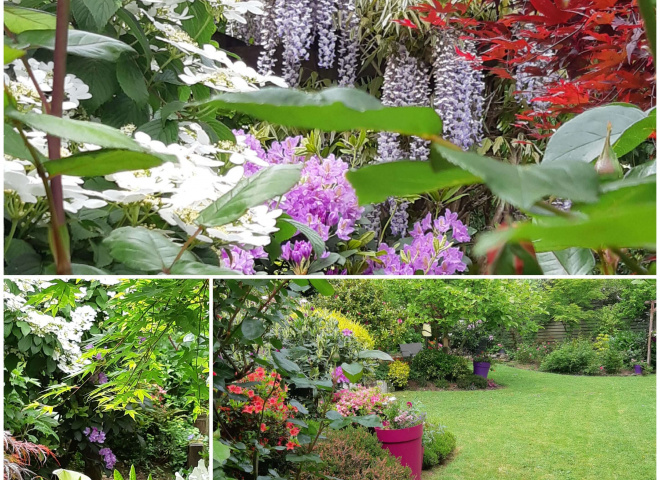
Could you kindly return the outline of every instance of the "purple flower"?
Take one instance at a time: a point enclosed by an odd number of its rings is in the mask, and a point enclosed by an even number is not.
[[[138,337],[138,340],[139,344],[140,344],[144,343],[147,339],[146,337]]]
[[[99,444],[104,442],[106,438],[105,432],[101,431],[94,427],[90,430],[88,426],[83,432],[88,438],[91,443],[99,443]]]
[[[332,377],[337,383],[350,383],[349,379],[345,376],[343,370],[341,366],[337,366],[333,372]]]
[[[108,379],[107,375],[102,372],[98,374],[98,384],[101,385],[108,383]]]
[[[351,336],[353,333],[353,331],[347,328],[343,330],[342,331],[341,333],[345,336]]]
[[[304,241],[297,241],[293,244],[289,241],[282,246],[281,258],[292,263],[300,265],[304,261],[309,260],[312,254],[313,248],[310,242]]]
[[[238,271],[246,275],[252,275],[256,273],[255,268],[255,259],[266,258],[267,254],[261,246],[250,250],[245,250],[235,246],[231,246],[229,252],[222,250],[221,257],[221,265],[233,270]]]
[[[112,470],[114,467],[117,461],[116,457],[111,450],[111,449],[106,447],[106,448],[101,449],[100,448],[99,453],[103,458],[105,465],[108,470]]]
[[[103,356],[103,354],[102,353],[99,353],[93,357],[98,361],[102,360]]]

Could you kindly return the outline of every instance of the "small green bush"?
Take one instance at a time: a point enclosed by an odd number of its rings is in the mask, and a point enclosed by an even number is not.
[[[439,379],[435,381],[434,384],[437,388],[445,389],[449,387],[450,386],[450,382],[448,380],[444,379]]]
[[[435,350],[427,349],[420,352],[415,356],[411,364],[411,377],[415,379],[433,381],[441,379],[454,380],[461,376],[470,372],[467,360],[458,356],[448,354],[440,350]]]
[[[544,343],[525,343],[518,345],[517,349],[510,354],[511,359],[523,364],[537,364],[543,361],[543,359],[552,351],[553,345],[549,342]]]
[[[395,387],[400,388],[405,388],[407,385],[410,372],[410,366],[402,361],[395,361],[389,364],[388,379]]]
[[[478,375],[469,374],[461,376],[457,380],[457,384],[458,388],[467,390],[486,389],[488,386],[488,380]]]
[[[624,355],[619,351],[610,347],[603,350],[599,353],[600,363],[604,371],[608,374],[618,374],[623,369],[624,363]]]
[[[423,468],[428,469],[444,462],[456,447],[456,438],[451,432],[447,432],[444,427],[428,423],[424,426],[423,443],[424,448],[423,459]]]
[[[340,478],[344,480],[360,480],[364,479],[377,480],[411,480],[411,471],[409,467],[404,467],[382,447],[376,437],[363,428],[350,427],[340,430],[328,430],[327,438],[319,443],[315,450],[324,462],[317,473],[330,477]],[[309,473],[302,476],[307,480],[317,479],[318,475]]]
[[[564,343],[546,357],[541,364],[540,370],[557,373],[594,375],[600,372],[598,353],[593,349],[592,344],[586,340],[575,340]]]

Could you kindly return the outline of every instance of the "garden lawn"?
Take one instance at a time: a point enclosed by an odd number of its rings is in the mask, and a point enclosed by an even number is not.
[[[496,365],[488,376],[507,388],[488,391],[466,391],[404,392],[396,395],[405,400],[422,402],[428,419],[446,426],[457,438],[457,448],[454,458],[446,465],[424,473],[423,480],[514,479],[604,479],[647,480],[654,479],[656,474],[656,376],[633,377],[588,377],[559,375]]]

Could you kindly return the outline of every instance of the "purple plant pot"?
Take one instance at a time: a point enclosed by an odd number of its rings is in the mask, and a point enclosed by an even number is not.
[[[474,375],[477,375],[482,377],[487,380],[488,373],[490,369],[490,362],[475,362],[477,361],[473,362],[473,371]]]
[[[634,365],[634,371],[636,375],[641,375],[642,373],[642,369],[641,365]]]
[[[407,466],[411,469],[414,480],[421,480],[423,452],[422,442],[423,428],[423,423],[414,427],[404,429],[386,430],[376,427],[376,434],[384,449],[388,450],[391,455],[397,458],[402,465]]]

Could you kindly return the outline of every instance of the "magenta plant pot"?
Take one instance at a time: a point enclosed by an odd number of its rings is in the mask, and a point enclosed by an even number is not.
[[[473,362],[473,371],[474,375],[477,375],[482,377],[487,380],[488,373],[490,369],[490,365],[492,365],[488,362]]]
[[[402,465],[407,466],[411,469],[414,480],[421,480],[423,452],[422,442],[423,428],[423,423],[414,427],[404,429],[386,430],[376,427],[376,434],[384,449],[388,450],[391,455],[397,458]]]
[[[634,365],[634,371],[636,375],[641,375],[642,373],[642,369],[641,365]]]

